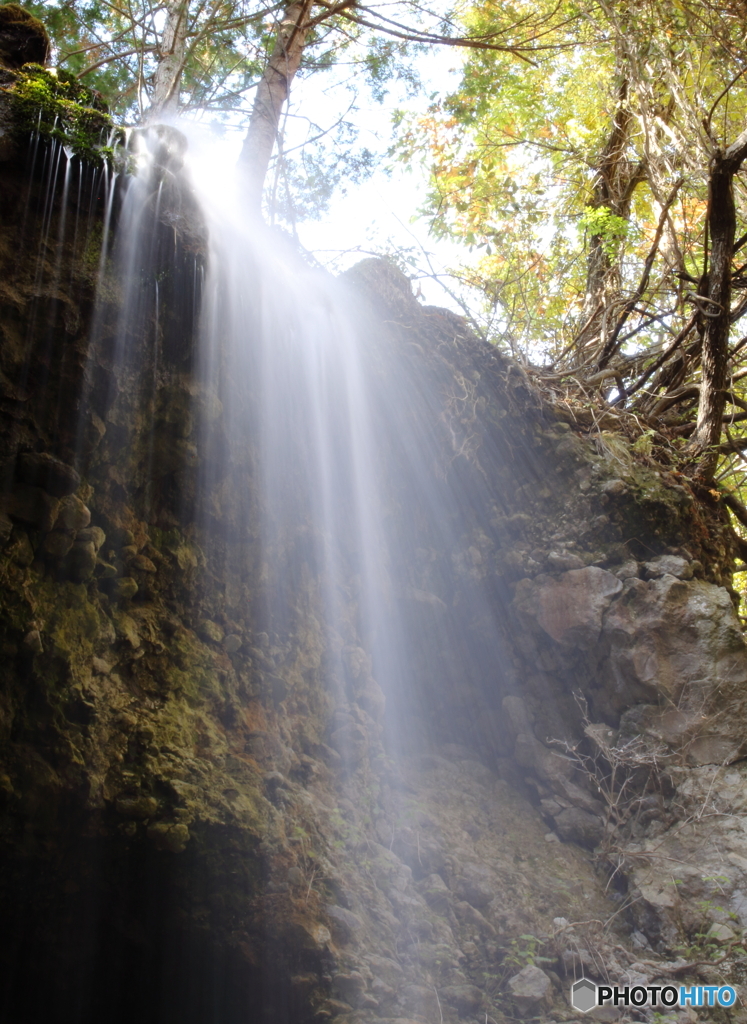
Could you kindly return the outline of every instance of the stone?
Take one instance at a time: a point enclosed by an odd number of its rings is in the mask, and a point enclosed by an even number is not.
[[[556,830],[561,839],[589,848],[597,846],[602,839],[604,834],[603,822],[599,817],[577,807],[568,807],[555,816]]]
[[[375,721],[383,721],[386,702],[386,698],[380,685],[372,676],[366,675],[361,678],[356,689],[356,702],[368,712]]]
[[[134,533],[129,529],[122,527],[117,527],[110,532],[110,539],[113,544],[121,549],[122,548],[134,545],[135,540]]]
[[[492,925],[483,915],[480,911],[469,902],[463,900],[455,903],[454,910],[456,916],[460,922],[469,926],[473,929],[477,929],[482,935],[494,936],[497,932]]]
[[[15,529],[13,541],[9,548],[9,553],[14,563],[20,566],[28,567],[33,564],[35,555],[33,547],[27,534],[24,530]]]
[[[729,701],[743,701],[747,680],[747,645],[727,590],[700,580],[681,580],[668,573],[654,580],[628,580],[625,596],[610,609],[604,621],[604,634],[610,650],[599,678],[601,686],[600,714],[608,718],[616,713],[631,721],[635,734],[643,732],[676,749],[686,748],[690,764],[723,763],[740,758],[747,747],[740,714],[720,712]],[[648,708],[635,711],[636,704]],[[637,721],[629,719],[634,710]]]
[[[602,487],[602,491],[605,495],[619,497],[627,493],[627,487],[624,481],[618,478],[614,478],[605,482]]]
[[[93,543],[95,549],[98,554],[106,540],[106,536],[103,530],[97,526],[89,526],[78,531],[76,535],[76,540],[80,541]]]
[[[128,600],[135,596],[139,589],[136,581],[130,577],[124,577],[113,580],[113,585],[111,589],[111,593],[114,598],[120,600]]]
[[[292,944],[290,948],[296,947],[305,950],[311,950],[317,952],[326,950],[332,941],[331,931],[324,925],[319,922],[304,920],[299,920],[294,922],[290,922],[286,930],[287,941]]]
[[[462,984],[444,987],[439,993],[444,1002],[457,1008],[460,1013],[473,1014],[479,1010],[483,1001],[483,993],[478,987],[468,984]]]
[[[349,910],[334,904],[330,904],[325,907],[327,916],[330,921],[332,932],[343,943],[352,942],[363,930],[363,924],[359,917]]]
[[[92,662],[92,666],[94,673],[101,675],[107,675],[111,672],[113,665],[104,659],[97,657],[93,657]]]
[[[136,797],[121,797],[116,800],[115,805],[117,812],[124,817],[135,819],[148,819],[154,817],[158,809],[158,805],[156,799],[150,796],[144,795],[140,795]]]
[[[622,582],[611,573],[594,566],[571,570],[556,579],[548,577],[538,577],[535,581],[536,618],[538,623],[546,633],[560,644],[588,649],[598,641],[602,627],[602,617],[614,597],[622,591]]]
[[[552,982],[548,975],[538,967],[530,964],[524,967],[520,972],[509,979],[507,985],[508,990],[517,1007],[522,1011],[528,1011],[537,1009],[550,1001],[552,989]]]
[[[224,638],[224,632],[218,624],[209,619],[204,619],[199,622],[197,630],[198,634],[203,640],[214,643],[221,643]]]
[[[184,823],[156,822],[148,827],[147,832],[148,838],[153,841],[157,849],[165,852],[180,853],[184,851],[190,838],[189,828]]]
[[[413,1013],[418,1014],[428,1020],[440,1020],[438,997],[434,988],[415,984],[411,984],[403,987],[400,993],[400,999],[405,1009]]]
[[[351,1005],[355,1005],[366,990],[366,982],[362,975],[357,971],[352,971],[348,972],[340,972],[334,975],[332,979],[332,988],[336,995]]]
[[[546,560],[550,569],[555,572],[559,572],[584,568],[584,561],[578,556],[572,553],[554,551],[549,553]]]
[[[91,512],[81,499],[72,494],[63,498],[59,504],[59,510],[54,524],[57,529],[76,531],[81,530],[89,525],[91,518]]]
[[[736,933],[728,926],[719,922],[715,922],[710,928],[707,933],[706,938],[721,943],[727,943],[734,942],[737,938]]]
[[[76,542],[72,545],[63,565],[64,570],[75,582],[83,582],[92,576],[97,564],[96,552],[92,542]]]
[[[443,873],[445,865],[443,850],[436,840],[423,835],[421,830],[408,827],[403,827],[396,830],[391,847],[400,859],[409,866],[416,878],[420,879],[427,875]],[[391,831],[389,831],[385,845],[391,840]]]
[[[390,991],[395,991],[400,987],[404,978],[404,972],[402,966],[392,959],[374,954],[368,954],[365,958],[366,963],[376,978],[388,987]]]
[[[639,569],[638,562],[634,560],[627,560],[620,567],[614,570],[614,574],[618,579],[623,580],[630,578],[637,578],[639,575]]]
[[[242,648],[242,641],[241,637],[235,634],[227,634],[223,640],[223,647],[227,654],[232,655],[237,653]]]
[[[440,875],[435,873],[427,876],[418,886],[418,890],[431,908],[437,913],[447,913],[451,897],[451,893]]]
[[[514,759],[518,765],[531,769],[551,787],[564,801],[594,814],[602,813],[602,804],[593,796],[573,781],[573,767],[570,761],[558,752],[550,749],[540,742],[534,735],[525,702],[517,695],[509,695],[503,699],[502,704],[510,730],[515,736]]]
[[[662,555],[644,563],[644,570],[646,578],[658,578],[665,575],[670,575],[680,579],[687,580],[693,578],[693,568],[691,563],[685,558],[673,555]]]
[[[9,542],[13,527],[13,523],[9,516],[4,512],[0,512],[0,547],[4,546]]]
[[[61,560],[69,553],[73,546],[75,539],[75,534],[68,531],[58,530],[54,530],[46,535],[42,544],[42,552],[51,558],[57,560]]]
[[[33,629],[26,634],[23,641],[24,646],[34,653],[40,653],[43,651],[43,647],[41,635],[39,629]]]
[[[75,469],[56,458],[46,453],[34,453],[29,452],[18,455],[15,472],[17,479],[24,483],[38,487],[55,497],[62,498],[73,493],[80,486],[81,480],[79,475]]]
[[[368,737],[363,727],[358,722],[349,722],[334,731],[330,737],[330,744],[340,755],[343,761],[351,765],[356,765],[362,761],[368,749]]]
[[[156,573],[157,570],[155,565],[151,559],[142,554],[136,554],[131,560],[128,568],[152,574]]]
[[[495,896],[496,888],[495,881],[492,877],[490,870],[483,864],[462,864],[461,869],[461,875],[455,879],[451,887],[457,896],[472,906],[478,909],[487,905]]]
[[[0,497],[0,509],[12,518],[46,531],[51,529],[55,521],[60,505],[59,499],[53,497],[40,488],[22,483],[15,483],[10,491]]]

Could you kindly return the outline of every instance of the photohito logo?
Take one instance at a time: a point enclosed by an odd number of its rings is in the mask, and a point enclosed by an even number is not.
[[[572,985],[570,1002],[574,1009],[586,1013],[597,1007],[608,1005],[631,1007],[655,1006],[672,1007],[732,1007],[736,1001],[737,995],[733,986],[697,985],[685,985],[677,986],[669,985],[631,986],[599,985],[583,977]]]

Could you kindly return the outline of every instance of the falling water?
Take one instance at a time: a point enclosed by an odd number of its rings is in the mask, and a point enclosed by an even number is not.
[[[489,515],[497,502],[459,418],[459,401],[469,400],[470,380],[448,381],[439,355],[374,327],[364,294],[304,261],[289,243],[242,211],[240,183],[202,162],[194,176],[210,240],[200,345],[201,388],[220,402],[222,416],[202,423],[201,450],[202,535],[220,549],[227,520],[249,524],[250,545],[237,559],[234,547],[223,570],[227,579],[241,563],[261,586],[249,609],[233,608],[267,644],[319,645],[325,686],[335,716],[331,728],[344,765],[352,770],[360,760],[368,706],[382,691],[387,703],[386,744],[389,754],[410,753],[436,741],[484,745],[494,754],[503,737],[495,712],[510,683],[500,613],[505,598],[478,564],[489,555]],[[377,270],[401,289],[405,280],[384,265]],[[250,452],[251,473],[240,475],[240,465]]]

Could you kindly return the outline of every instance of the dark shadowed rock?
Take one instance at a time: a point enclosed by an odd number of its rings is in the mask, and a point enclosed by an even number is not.
[[[17,69],[28,63],[45,64],[49,58],[50,41],[44,25],[18,4],[6,4],[0,7],[0,63],[10,68]]]
[[[0,496],[0,510],[4,511],[12,518],[37,527],[43,530],[50,530],[58,513],[60,502],[40,488],[19,482],[13,485],[9,493]]]
[[[72,532],[59,530],[54,530],[45,537],[42,546],[43,553],[54,559],[62,559],[69,553],[73,546],[75,540],[75,536]]]
[[[73,467],[67,465],[58,459],[47,453],[35,453],[27,452],[19,454],[16,466],[16,476],[21,482],[40,487],[52,495],[61,498],[73,493],[80,485],[80,477]]]
[[[92,542],[76,542],[72,546],[65,559],[64,566],[65,571],[75,582],[83,582],[91,577],[96,567],[97,561],[96,551]]]
[[[599,817],[577,807],[571,807],[565,809],[555,816],[556,829],[561,838],[567,841],[571,841],[583,846],[591,848],[597,845],[603,837],[603,824]]]

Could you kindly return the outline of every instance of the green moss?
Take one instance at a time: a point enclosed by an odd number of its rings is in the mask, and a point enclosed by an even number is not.
[[[167,668],[163,670],[163,676],[170,690],[182,695],[195,706],[206,699],[223,700],[223,694],[220,680],[216,672],[212,658],[206,647],[191,634],[184,632],[176,634],[169,647],[170,662]]]
[[[18,132],[23,135],[37,130],[43,137],[55,140],[68,147],[80,158],[96,164],[111,160],[113,155],[112,142],[124,142],[123,130],[117,129],[95,93],[62,71],[54,73],[38,65],[28,64],[18,73],[10,94],[13,113]]]
[[[103,624],[100,609],[90,600],[85,585],[69,583],[54,583],[46,578],[38,582],[36,591],[37,611],[46,621],[45,633],[53,640],[55,654],[67,664],[73,679],[86,678],[89,673],[88,667],[93,656],[96,642],[102,631]]]

